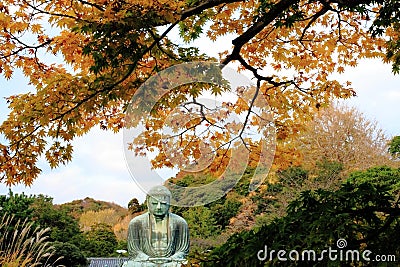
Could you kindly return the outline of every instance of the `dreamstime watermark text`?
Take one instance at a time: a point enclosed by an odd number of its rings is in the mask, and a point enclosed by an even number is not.
[[[288,250],[269,250],[267,245],[264,246],[264,249],[258,251],[257,256],[258,260],[263,261],[272,261],[276,259],[279,261],[327,261],[325,260],[333,261],[337,261],[356,262],[360,261],[371,262],[396,262],[397,260],[395,255],[374,255],[373,251],[367,250],[362,251],[346,249],[347,245],[347,241],[344,239],[338,239],[336,243],[336,248],[329,247],[319,252],[315,250],[304,250],[300,251],[294,250],[286,251]]]

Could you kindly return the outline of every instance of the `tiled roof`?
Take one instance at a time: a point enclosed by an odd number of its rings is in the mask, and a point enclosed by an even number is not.
[[[89,263],[89,267],[118,267],[122,266],[122,263],[129,259],[127,258],[88,258]]]

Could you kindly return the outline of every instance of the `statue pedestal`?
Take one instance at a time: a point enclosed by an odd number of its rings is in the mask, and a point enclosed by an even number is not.
[[[132,261],[134,260],[127,261],[121,266],[124,267],[181,267],[183,263],[185,263],[188,261],[184,260],[179,260],[179,261],[168,259],[170,258],[149,258],[148,260],[138,261]]]

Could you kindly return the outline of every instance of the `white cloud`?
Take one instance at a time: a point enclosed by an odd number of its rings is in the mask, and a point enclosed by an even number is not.
[[[126,166],[123,154],[121,134],[115,134],[94,129],[86,135],[80,138],[74,142],[74,151],[73,159],[68,165],[51,170],[46,166],[44,160],[40,163],[43,173],[36,179],[31,187],[17,186],[12,187],[13,191],[18,193],[23,192],[27,194],[44,194],[54,198],[54,203],[63,203],[78,199],[88,197],[117,203],[127,207],[129,200],[135,197],[143,202],[145,194],[139,188],[131,177]],[[5,194],[8,190],[5,185],[0,185],[0,194]]]
[[[75,140],[74,148],[77,152],[79,149],[79,155],[76,156],[76,160],[88,164],[94,165],[98,167],[103,166],[107,166],[108,171],[120,172],[126,170],[126,166],[124,158],[123,151],[122,132],[115,134],[109,131],[104,131],[97,128],[95,128],[90,131],[89,135],[81,137]]]
[[[391,101],[393,102],[395,101],[399,103],[400,103],[400,84],[398,89],[398,91],[391,90],[386,93],[386,98]],[[400,80],[399,81],[400,83]]]
[[[394,75],[391,71],[391,65],[382,63],[381,60],[376,59],[360,60],[359,65],[355,68],[348,68],[342,75],[336,75],[336,78],[341,81],[352,81],[352,87],[357,91],[357,96],[343,102],[355,107],[366,115],[367,118],[378,122],[379,125],[389,136],[400,135],[400,122],[399,118],[400,110],[400,75]]]

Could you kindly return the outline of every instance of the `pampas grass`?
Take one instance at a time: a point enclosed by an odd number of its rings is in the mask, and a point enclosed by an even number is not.
[[[45,267],[54,266],[55,262],[49,262],[55,251],[48,239],[47,233],[50,228],[42,229],[34,226],[34,222],[30,222],[26,219],[22,221],[18,220],[15,224],[14,216],[5,214],[0,219],[0,266],[5,267]]]

